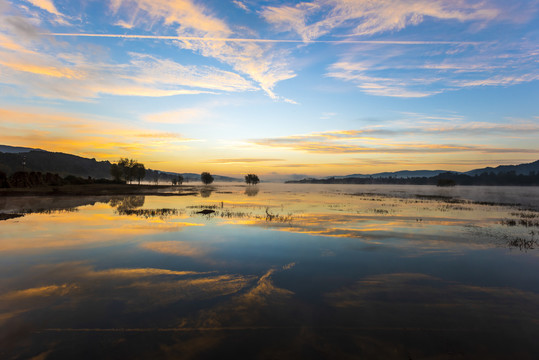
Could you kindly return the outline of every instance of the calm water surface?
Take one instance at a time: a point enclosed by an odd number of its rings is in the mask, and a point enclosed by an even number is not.
[[[308,185],[260,184],[253,188],[234,184],[202,188],[196,196],[0,198],[0,213],[25,215],[0,222],[0,359],[131,359],[180,358],[191,359],[225,357],[271,359],[296,358],[435,359],[539,359],[537,336],[539,332],[539,188],[458,187],[447,189],[425,186]]]

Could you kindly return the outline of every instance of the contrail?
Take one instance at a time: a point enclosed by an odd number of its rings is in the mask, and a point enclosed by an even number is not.
[[[303,43],[307,44],[312,43],[349,44],[370,44],[393,45],[476,45],[481,42],[440,41],[409,41],[387,40],[311,40],[289,39],[267,39],[245,38],[229,38],[207,37],[175,36],[147,35],[104,34],[75,33],[42,33],[41,35],[61,37],[84,37],[107,38],[136,39],[170,40],[189,41],[224,42],[264,43]]]

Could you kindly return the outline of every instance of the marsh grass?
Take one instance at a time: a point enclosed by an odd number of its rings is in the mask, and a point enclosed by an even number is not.
[[[173,208],[162,208],[160,209],[128,209],[116,210],[116,213],[120,215],[136,216],[146,218],[146,219],[151,218],[157,217],[164,218],[171,216],[175,216],[183,214],[185,211]]]
[[[16,212],[10,213],[0,213],[0,221],[23,217],[30,214],[44,214],[51,215],[53,214],[72,213],[80,211],[76,208],[49,209],[41,208],[39,209],[21,209]]]
[[[517,248],[522,251],[532,250],[536,248],[539,244],[539,243],[532,235],[532,239],[527,239],[520,237],[516,237],[512,239],[511,239],[507,242],[507,246],[510,248]]]
[[[504,219],[500,221],[501,224],[507,226],[522,226],[527,228],[530,227],[539,227],[539,221],[535,221],[526,219]]]

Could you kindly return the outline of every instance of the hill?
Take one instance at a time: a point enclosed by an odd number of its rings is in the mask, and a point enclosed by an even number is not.
[[[516,165],[504,165],[496,167],[488,167],[461,173],[452,171],[434,170],[403,171],[378,173],[369,175],[357,174],[342,176],[335,176],[318,179],[314,178],[307,178],[300,180],[291,180],[286,183],[311,183],[334,184],[417,184],[419,185],[428,184],[432,185],[449,180],[454,184],[467,185],[531,185],[535,186],[539,185],[539,160],[534,162]]]
[[[58,152],[51,152],[39,149],[35,149],[23,147],[16,147],[4,145],[0,145],[0,171],[10,175],[18,171],[29,171],[47,173],[56,173],[62,176],[72,175],[85,178],[90,177],[98,179],[100,178],[111,179],[110,170],[111,162],[107,161],[99,161],[70,154]],[[200,181],[200,174],[190,173],[185,173],[165,172],[157,170],[148,169],[144,180],[149,181],[154,181],[157,175],[160,181],[169,181],[174,177],[178,175],[182,175],[185,181]],[[213,175],[216,181],[242,181],[242,179],[235,178],[219,175]]]
[[[39,150],[37,151],[43,151],[40,149],[31,148],[23,147],[16,147],[5,145],[0,145],[0,152],[7,153],[21,153],[33,151]]]
[[[445,170],[404,170],[392,172],[385,172],[370,174],[353,174],[341,176],[329,176],[318,180],[336,180],[370,178],[418,178],[422,177],[429,178],[436,177],[443,173],[463,174],[471,176],[480,175],[484,173],[495,173],[493,174],[508,173],[514,171],[516,175],[528,175],[533,172],[539,173],[539,160],[534,162],[516,165],[502,165],[494,168],[492,167],[488,167],[472,170],[465,172],[460,172]],[[301,180],[296,178],[290,180]]]
[[[62,176],[71,175],[83,177],[102,178],[110,178],[110,169],[111,163],[108,161],[98,161],[74,155],[62,153],[51,152],[40,150],[31,150],[17,153],[8,153],[0,152],[0,170],[8,175],[18,171],[24,170],[28,171],[57,173]]]
[[[416,177],[433,177],[443,173],[447,172],[447,170],[401,170],[403,171],[389,172],[384,172],[372,174],[354,174],[342,176],[336,176],[333,178],[360,178],[381,177],[395,177],[399,178]]]
[[[539,160],[531,163],[527,163],[518,165],[504,165],[498,166],[494,168],[493,167],[489,167],[478,169],[472,170],[464,173],[473,176],[478,175],[484,173],[492,173],[496,174],[503,173],[508,173],[514,171],[518,175],[527,175],[532,172],[539,173]]]

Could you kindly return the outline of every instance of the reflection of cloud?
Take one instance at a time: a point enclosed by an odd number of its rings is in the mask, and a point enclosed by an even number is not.
[[[204,248],[199,245],[198,246],[188,242],[176,241],[162,241],[158,242],[146,242],[141,245],[142,248],[153,251],[161,253],[180,256],[197,257],[201,257],[207,254],[208,250]]]
[[[259,329],[264,328],[278,317],[282,316],[290,310],[285,310],[288,301],[294,294],[292,291],[277,287],[273,282],[272,275],[279,271],[285,271],[290,269],[295,265],[289,264],[279,269],[271,269],[261,276],[256,283],[243,294],[239,294],[233,297],[228,301],[212,309],[208,309],[201,312],[197,318],[188,320],[182,326],[188,327],[191,325],[194,327],[200,327],[208,329],[253,327],[251,329]]]
[[[164,269],[148,268],[116,268],[112,269],[97,271],[91,274],[91,276],[116,277],[147,277],[165,275],[173,275],[178,276],[195,275],[208,274],[205,272],[183,271],[176,271]]]
[[[96,270],[91,266],[80,263],[63,263],[51,265],[40,265],[19,273],[16,281],[6,287],[6,293],[0,297],[0,313],[6,314],[0,319],[15,327],[20,321],[25,322],[25,317],[35,313],[41,318],[47,319],[46,323],[51,327],[67,327],[77,328],[90,318],[98,323],[107,323],[107,309],[111,303],[120,303],[124,304],[120,313],[115,314],[120,317],[133,311],[152,311],[166,305],[182,301],[196,302],[237,293],[253,281],[253,277],[234,275],[208,275],[208,273],[154,268],[113,268],[102,270]],[[153,320],[149,318],[145,322],[153,325]],[[20,290],[12,287],[20,288],[21,284],[27,288]],[[102,317],[95,318],[95,311]],[[37,285],[45,283],[51,285]]]
[[[356,308],[377,309],[377,313],[381,315],[380,323],[393,322],[387,316],[383,316],[384,310],[391,308],[393,316],[397,313],[396,319],[400,322],[420,310],[422,316],[416,319],[416,327],[431,326],[437,323],[446,323],[449,318],[461,317],[510,319],[527,322],[539,320],[538,315],[539,294],[514,288],[509,288],[467,285],[452,281],[446,281],[426,274],[410,273],[394,273],[366,277],[352,286],[344,288],[332,293],[326,294],[326,300],[332,305],[343,310]],[[463,325],[457,324],[453,325],[459,328]]]
[[[92,248],[107,244],[124,243],[126,238],[138,238],[146,235],[180,231],[186,227],[202,225],[198,224],[173,221],[169,222],[150,222],[142,218],[127,216],[119,216],[107,215],[111,208],[107,205],[95,205],[93,209],[98,212],[83,211],[67,213],[60,217],[52,217],[40,214],[30,214],[24,217],[17,223],[2,224],[4,230],[0,235],[0,252],[22,251],[29,253],[55,249]],[[84,224],[84,231],[81,231],[81,224]],[[22,227],[20,223],[25,223]]]
[[[27,298],[38,297],[62,296],[66,295],[73,290],[79,288],[75,285],[71,284],[64,284],[62,285],[51,285],[21,290],[16,290],[5,294],[0,297],[0,299],[5,300],[19,300]]]
[[[275,269],[271,269],[262,276],[259,280],[256,286],[254,287],[245,294],[244,294],[240,300],[249,303],[254,303],[258,306],[264,305],[269,299],[285,298],[293,295],[293,292],[288,290],[276,287],[271,280],[271,276],[275,271]],[[284,266],[282,270],[288,270],[293,266]]]
[[[482,223],[481,220],[468,218],[468,216],[454,217],[441,215],[437,217],[432,211],[440,211],[433,205],[440,204],[435,202],[423,212],[408,216],[403,214],[393,215],[374,215],[360,214],[361,210],[366,213],[370,206],[368,200],[356,210],[358,214],[344,213],[317,213],[313,211],[296,216],[291,216],[285,221],[268,221],[264,216],[256,215],[245,218],[227,218],[226,222],[231,224],[260,227],[278,231],[316,236],[357,239],[358,248],[374,246],[370,249],[385,249],[389,248],[404,250],[408,252],[407,256],[422,256],[428,253],[460,253],[465,249],[485,249],[495,245],[481,237],[476,236],[472,242],[469,237],[462,237],[461,227]],[[331,255],[330,251],[322,250],[322,256]],[[418,218],[422,219],[418,226]],[[383,203],[377,202],[378,206]]]

